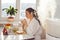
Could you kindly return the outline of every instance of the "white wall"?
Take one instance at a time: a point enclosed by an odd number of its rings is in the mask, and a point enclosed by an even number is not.
[[[56,11],[54,17],[55,18],[56,18],[60,19],[60,0],[55,0],[57,5]]]

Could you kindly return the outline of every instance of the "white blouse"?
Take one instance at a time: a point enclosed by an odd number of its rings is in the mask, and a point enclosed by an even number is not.
[[[41,37],[40,36],[42,32],[42,28],[39,23],[34,17],[29,24],[26,30],[27,34],[30,35],[35,36],[35,40],[41,40]]]

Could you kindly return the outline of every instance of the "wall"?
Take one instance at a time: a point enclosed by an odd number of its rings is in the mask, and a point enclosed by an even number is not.
[[[60,20],[60,0],[56,0],[57,7],[56,10],[54,18],[59,18]]]

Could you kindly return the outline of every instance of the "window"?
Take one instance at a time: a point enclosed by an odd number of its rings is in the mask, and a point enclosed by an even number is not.
[[[20,18],[25,18],[25,10],[30,7],[36,9],[36,0],[20,0]]]
[[[7,17],[7,15],[5,11],[2,11],[2,9],[7,8],[11,5],[12,6],[16,8],[16,0],[1,0],[1,10],[2,14],[1,12],[1,17]]]
[[[2,9],[7,8],[11,5],[12,6],[18,9],[18,13],[16,18],[19,19],[17,18],[21,19],[19,18],[24,18],[25,16],[25,10],[30,7],[34,8],[35,10],[36,8],[36,0],[0,0],[0,9],[1,7],[0,11],[1,10],[0,14],[1,16],[0,17],[5,18],[3,17],[7,17],[7,15],[5,11],[2,11]],[[19,10],[19,8],[20,8],[20,9]]]

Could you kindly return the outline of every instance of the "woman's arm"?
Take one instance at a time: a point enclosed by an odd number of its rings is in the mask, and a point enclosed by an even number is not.
[[[28,25],[26,20],[25,19],[21,21],[23,28],[26,29]]]

